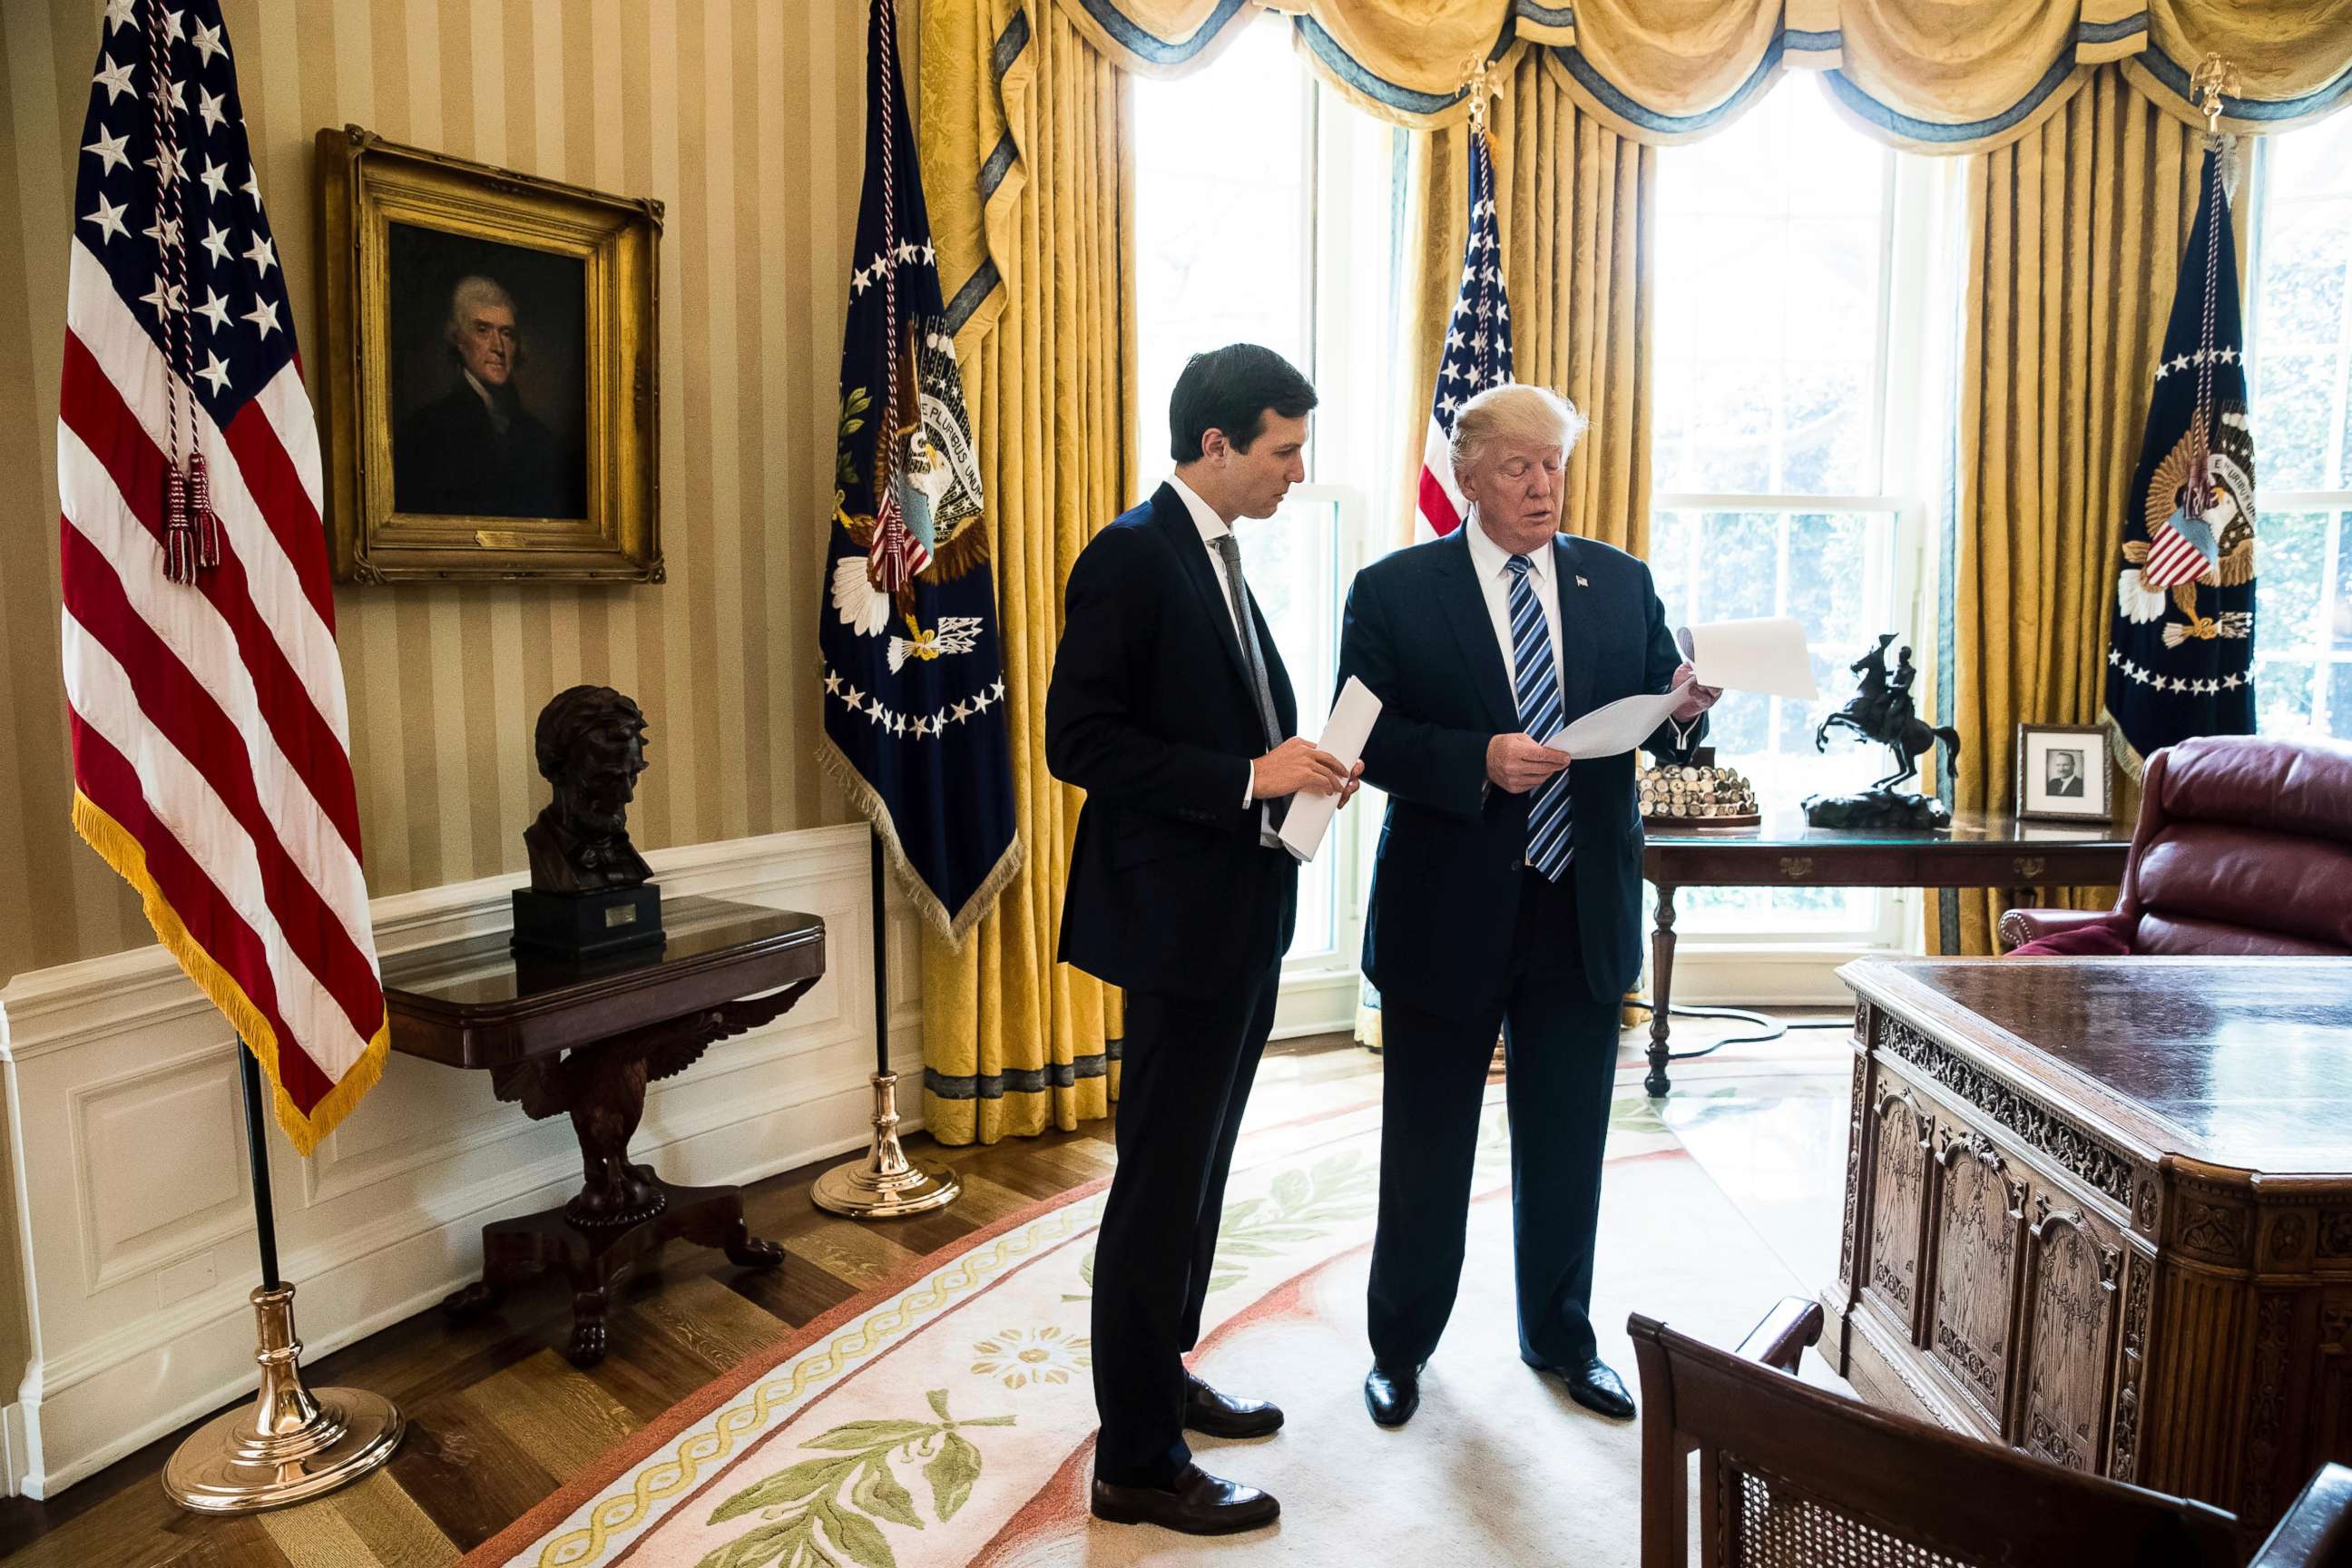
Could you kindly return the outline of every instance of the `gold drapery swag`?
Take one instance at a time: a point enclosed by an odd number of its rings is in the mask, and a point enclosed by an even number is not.
[[[1423,128],[1463,119],[1471,67],[1482,58],[1515,67],[1520,55],[1535,55],[1583,111],[1625,138],[1654,145],[1702,136],[1735,117],[1786,70],[1819,72],[1832,100],[1870,135],[1906,150],[1958,153],[2005,145],[2032,132],[2085,86],[2095,67],[2118,61],[2129,89],[2182,124],[2204,124],[2192,101],[2188,75],[2207,53],[2220,52],[2238,68],[2242,96],[2228,100],[2225,131],[2273,131],[2330,113],[2352,89],[2352,12],[2330,0],[1035,0],[1063,9],[1098,52],[1124,71],[1175,76],[1203,65],[1261,10],[1290,16],[1297,46],[1326,80],[1374,113]]]
[[[1044,708],[1068,574],[1086,541],[1128,505],[1137,467],[1130,111],[1126,77],[1055,7],[1028,0],[959,0],[921,8],[919,151],[950,327],[956,336],[992,518],[1017,826],[1032,852],[994,908],[956,952],[926,931],[922,964],[926,1130],[955,1145],[1067,1128],[1107,1114],[1117,1093],[1122,1006],[1117,992],[1054,959],[1079,795],[1053,779],[1045,766]]]

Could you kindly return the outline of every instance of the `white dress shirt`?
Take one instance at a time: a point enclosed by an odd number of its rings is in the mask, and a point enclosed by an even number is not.
[[[1484,595],[1502,657],[1505,672],[1516,698],[1518,679],[1509,600],[1513,574],[1509,565],[1511,553],[1488,536],[1475,509],[1465,528],[1473,567]],[[1530,553],[1529,583],[1547,625],[1555,675],[1563,697],[1567,687],[1561,664],[1561,629],[1554,550],[1549,544]],[[1549,741],[1549,736],[1532,736],[1538,742]]]
[[[1234,616],[1233,594],[1217,541],[1233,531],[1210,505],[1172,472],[1165,481],[1182,501],[1198,530],[1218,586],[1220,601],[1225,607],[1238,640],[1247,635]],[[1244,789],[1241,803],[1246,807],[1254,803],[1255,772],[1254,762],[1244,762]],[[1261,836],[1271,834],[1270,821],[1261,808]]]

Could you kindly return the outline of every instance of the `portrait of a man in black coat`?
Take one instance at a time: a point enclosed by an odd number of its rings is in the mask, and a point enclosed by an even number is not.
[[[456,380],[446,393],[409,413],[394,432],[394,508],[401,512],[522,518],[585,516],[584,476],[567,461],[553,432],[525,403],[519,377],[529,361],[525,322],[513,294],[496,277],[476,272],[458,279],[450,291],[441,332]]]

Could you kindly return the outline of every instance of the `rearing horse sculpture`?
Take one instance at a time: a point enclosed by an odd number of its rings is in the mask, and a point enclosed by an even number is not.
[[[1860,689],[1843,708],[1825,718],[1816,731],[1816,751],[1826,751],[1826,734],[1833,728],[1843,728],[1864,739],[1885,744],[1895,752],[1895,771],[1872,784],[1874,792],[1886,792],[1917,775],[1916,759],[1941,740],[1952,759],[1959,753],[1960,738],[1951,727],[1933,727],[1916,717],[1910,689],[1916,674],[1908,647],[1901,650],[1897,668],[1890,674],[1884,659],[1896,634],[1889,633],[1879,636],[1876,646],[1849,667],[1861,679]]]

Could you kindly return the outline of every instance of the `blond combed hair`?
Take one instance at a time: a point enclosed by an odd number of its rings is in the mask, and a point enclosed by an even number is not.
[[[1489,388],[1472,396],[1459,411],[1449,446],[1450,463],[1457,479],[1475,465],[1486,447],[1497,441],[1560,446],[1564,455],[1573,449],[1589,423],[1568,399],[1542,386],[1513,383]]]

